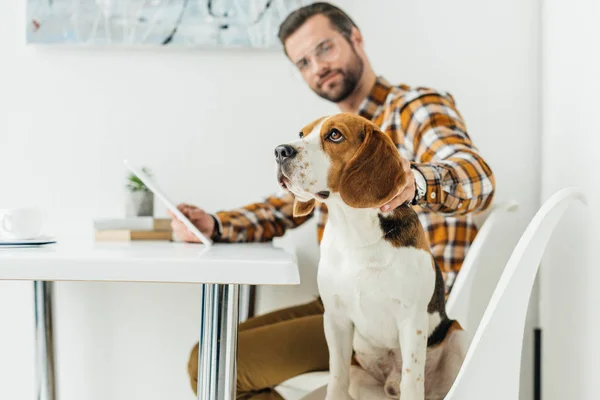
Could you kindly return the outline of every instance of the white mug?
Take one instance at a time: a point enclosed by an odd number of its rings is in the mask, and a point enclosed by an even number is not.
[[[33,239],[40,236],[42,228],[42,224],[43,218],[42,214],[39,210],[32,208],[18,208],[14,209],[8,209],[0,210],[0,238],[6,239],[19,240]]]

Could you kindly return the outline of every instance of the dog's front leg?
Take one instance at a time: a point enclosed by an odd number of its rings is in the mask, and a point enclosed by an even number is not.
[[[343,400],[352,399],[349,393],[349,382],[352,353],[354,326],[350,319],[340,314],[333,315],[325,310],[324,317],[324,327],[326,339],[329,351],[329,357],[330,377],[327,392],[326,400]]]
[[[415,311],[410,317],[401,322],[399,329],[399,335],[402,358],[402,367],[400,387],[400,400],[422,400],[425,398],[424,391],[424,382],[428,327],[428,316],[427,312]]]

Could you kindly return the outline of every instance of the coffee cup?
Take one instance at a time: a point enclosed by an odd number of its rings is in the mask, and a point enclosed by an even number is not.
[[[23,240],[32,239],[40,236],[42,228],[43,217],[41,212],[34,208],[17,208],[13,209],[0,209],[0,238],[4,239],[19,240]]]

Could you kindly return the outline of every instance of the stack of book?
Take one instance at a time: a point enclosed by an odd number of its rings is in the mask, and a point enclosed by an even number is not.
[[[100,219],[94,220],[94,225],[95,239],[98,241],[124,241],[147,240],[171,241],[172,237],[171,218],[158,218],[147,216],[149,217],[136,217],[114,218]]]

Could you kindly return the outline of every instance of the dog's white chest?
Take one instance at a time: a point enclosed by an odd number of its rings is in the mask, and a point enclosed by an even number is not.
[[[318,273],[319,290],[327,312],[351,319],[357,333],[365,340],[378,347],[394,348],[398,346],[398,326],[416,308],[425,310],[433,292],[434,275],[430,255],[422,250],[411,248],[395,248],[382,239],[379,243],[367,247],[352,249],[341,249],[336,246],[324,246],[322,250]]]

